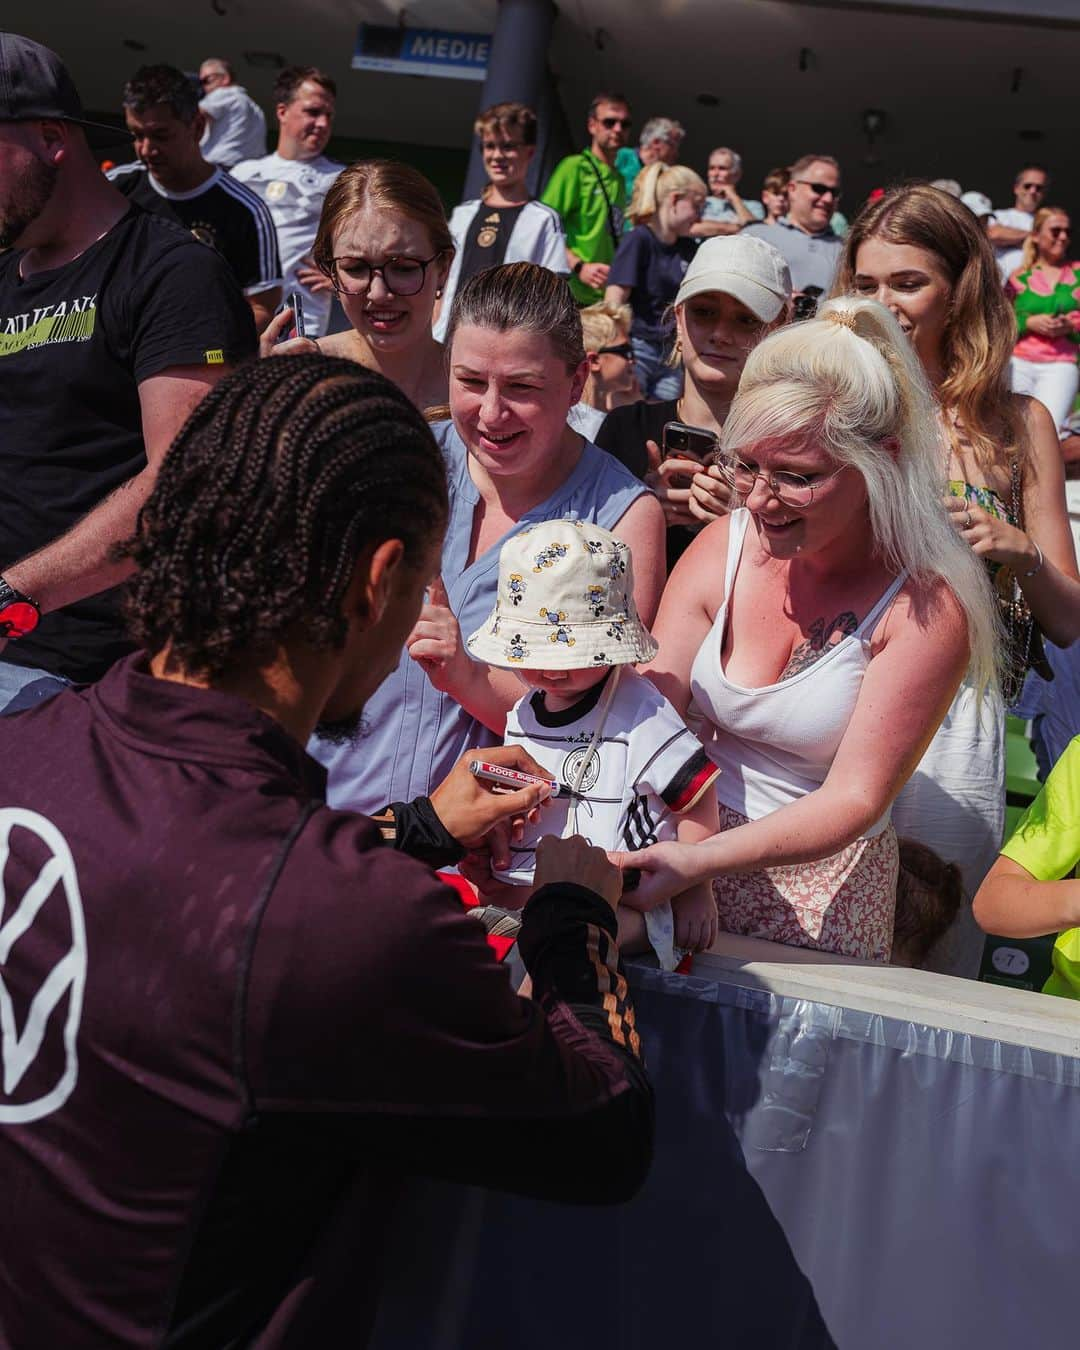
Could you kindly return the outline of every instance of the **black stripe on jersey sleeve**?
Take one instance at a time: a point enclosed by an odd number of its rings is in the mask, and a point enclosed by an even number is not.
[[[674,813],[684,813],[697,803],[719,774],[720,770],[708,758],[700,747],[682,766],[660,795],[665,804]]]

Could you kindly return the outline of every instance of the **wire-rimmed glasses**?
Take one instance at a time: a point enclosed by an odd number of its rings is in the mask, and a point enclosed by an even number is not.
[[[815,490],[836,477],[846,466],[842,466],[826,477],[813,481],[799,474],[786,471],[767,473],[754,469],[737,458],[716,461],[722,475],[743,501],[748,497],[758,479],[764,482],[772,495],[784,504],[799,509],[806,509],[812,504]]]

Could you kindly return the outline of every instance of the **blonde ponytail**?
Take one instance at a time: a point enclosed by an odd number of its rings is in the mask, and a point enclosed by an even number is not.
[[[644,223],[656,214],[659,204],[657,189],[660,176],[666,166],[658,160],[642,169],[635,180],[631,201],[627,214],[634,225]]]
[[[626,214],[634,225],[646,223],[655,216],[662,202],[674,192],[686,193],[696,192],[706,197],[707,188],[704,182],[694,170],[684,165],[670,165],[657,161],[643,168],[635,180],[631,202]]]

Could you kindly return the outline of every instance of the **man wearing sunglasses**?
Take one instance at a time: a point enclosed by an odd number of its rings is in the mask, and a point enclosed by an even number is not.
[[[1034,214],[1044,202],[1050,179],[1047,171],[1040,166],[1030,165],[1021,169],[1014,181],[1014,207],[994,209],[995,221],[988,230],[990,240],[994,244],[999,268],[1003,281],[1007,281],[1010,275],[1021,264],[1022,246],[1034,223]]]
[[[745,233],[763,238],[777,248],[787,261],[791,272],[793,291],[796,297],[807,292],[821,294],[829,291],[843,245],[842,240],[832,229],[831,220],[839,205],[841,194],[841,178],[839,164],[832,156],[808,153],[791,165],[787,213],[774,224],[757,223],[745,227]]]
[[[540,199],[559,213],[566,236],[566,254],[571,288],[578,304],[587,305],[602,300],[609,268],[622,232],[623,213],[627,204],[626,186],[615,166],[616,153],[627,143],[631,125],[630,107],[622,94],[597,93],[590,106],[587,127],[591,144],[581,153],[563,158],[552,175]]]

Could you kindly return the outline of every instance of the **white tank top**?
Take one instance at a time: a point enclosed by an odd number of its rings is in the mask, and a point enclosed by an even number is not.
[[[691,703],[686,720],[702,741],[709,758],[723,770],[716,781],[719,802],[751,819],[758,819],[818,788],[824,782],[855,707],[870,654],[870,643],[877,623],[908,577],[906,570],[895,579],[855,631],[829,648],[813,665],[780,682],[751,690],[732,683],[723,672],[722,652],[728,607],[751,514],[744,508],[731,514],[723,600],[709,633],[694,659],[691,674]],[[889,819],[888,810],[864,835],[871,838],[885,828]]]

